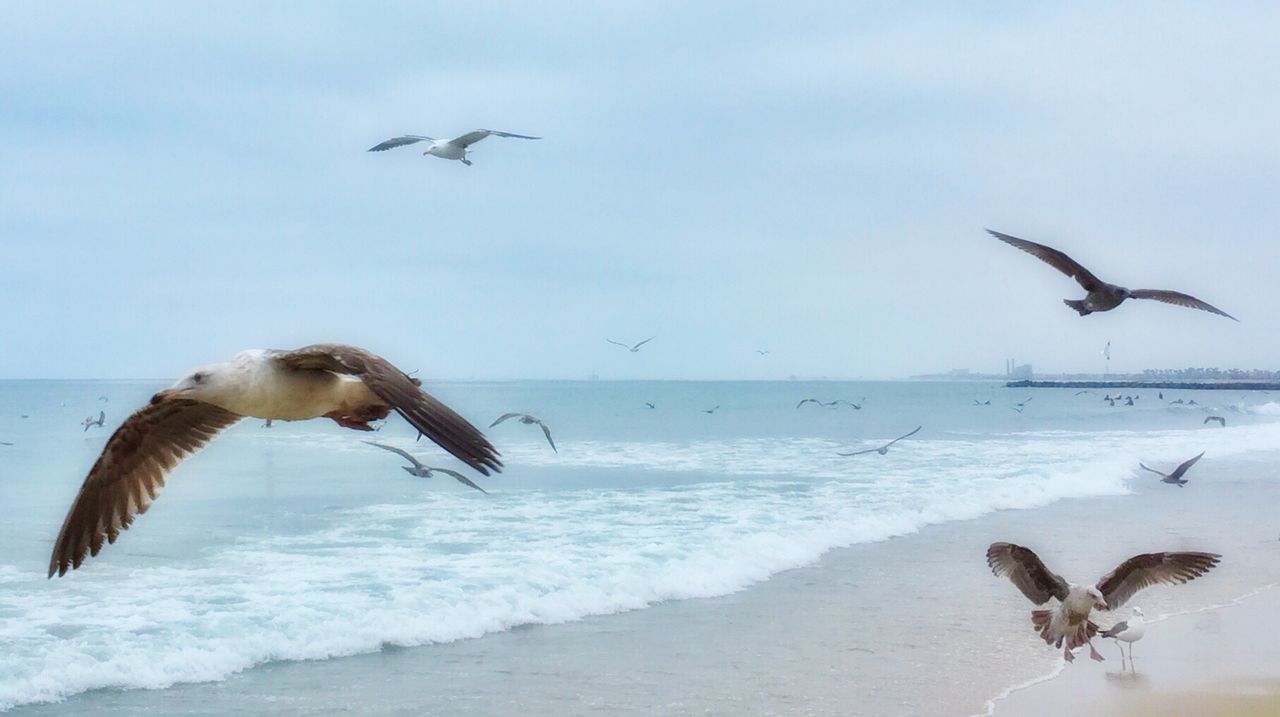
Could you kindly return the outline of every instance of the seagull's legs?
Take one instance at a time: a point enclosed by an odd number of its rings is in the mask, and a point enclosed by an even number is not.
[[[349,413],[331,412],[323,416],[329,418],[345,428],[363,431],[374,431],[375,427],[369,426],[369,422],[384,419],[389,415],[391,409],[387,406],[379,405],[368,405]]]
[[[1087,641],[1090,651],[1090,658],[1096,661],[1104,661],[1105,658],[1099,653],[1093,645],[1091,641]]]
[[[1064,648],[1064,659],[1069,663],[1074,661],[1074,657],[1069,647]]]
[[[468,166],[472,166],[472,161],[464,157],[460,160],[464,165]]]

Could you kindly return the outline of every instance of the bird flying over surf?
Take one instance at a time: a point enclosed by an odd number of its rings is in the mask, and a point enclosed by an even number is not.
[[[459,482],[483,493],[487,492],[460,472],[449,469],[427,466],[406,451],[396,447],[385,444],[369,441],[363,442],[395,453],[410,461],[411,466],[401,466],[403,470],[415,476],[422,477],[431,477],[435,473],[441,473],[451,476]]]
[[[638,352],[641,347],[652,340],[657,336],[652,336],[633,345],[630,345],[610,339],[605,338],[607,342],[627,349],[629,352],[634,353]]]
[[[1210,424],[1208,423],[1213,422],[1218,422],[1221,427],[1225,428],[1226,424],[1225,418],[1220,416],[1209,416],[1204,419],[1202,425]]]
[[[722,406],[717,405],[709,409],[704,409],[703,412],[709,414],[713,414]]]
[[[201,449],[222,431],[246,417],[294,421],[325,417],[345,428],[370,432],[370,422],[382,419],[394,411],[426,436],[479,473],[500,472],[502,465],[497,451],[474,425],[420,388],[421,384],[378,355],[350,345],[318,344],[295,350],[248,350],[225,362],[201,367],[151,398],[150,402],[133,413],[112,435],[84,481],[59,531],[50,561],[49,577],[80,567],[87,554],[96,556],[105,543],[112,543],[156,497],[170,471],[187,456]]]
[[[96,419],[92,416],[86,417],[82,423],[84,431],[85,433],[91,427],[103,427],[105,420],[105,413],[101,411],[99,415]]]
[[[519,418],[520,423],[527,425],[538,425],[542,430],[549,444],[557,454],[558,452],[553,440],[548,426],[540,419],[529,414],[517,413],[505,413],[488,426],[492,428],[509,419],[514,418]]]
[[[1088,643],[1091,658],[1100,661],[1104,658],[1093,647],[1090,639],[1098,633],[1098,626],[1089,619],[1092,609],[1107,611],[1120,607],[1140,589],[1159,584],[1182,584],[1205,574],[1220,561],[1221,555],[1204,552],[1163,552],[1142,554],[1129,558],[1093,585],[1077,585],[1050,571],[1031,549],[1005,542],[990,544],[986,554],[988,564],[995,576],[1006,577],[1035,605],[1044,605],[1051,597],[1058,600],[1057,608],[1032,610],[1032,626],[1047,644],[1064,649],[1064,660],[1074,661],[1073,650]]]
[[[1192,458],[1185,461],[1171,472],[1167,474],[1151,468],[1140,462],[1140,467],[1145,470],[1155,473],[1163,477],[1161,482],[1182,486],[1189,482],[1181,477],[1197,462],[1202,458],[1205,453],[1203,452]]]
[[[904,439],[913,436],[923,428],[919,425],[917,428],[907,433],[892,440],[880,447],[871,449],[847,453],[838,453],[837,455],[846,457],[872,453],[877,453],[881,455],[887,454],[888,450],[891,446]]]
[[[1180,292],[1164,290],[1138,289],[1134,290],[1101,281],[1088,270],[1064,253],[1049,247],[988,229],[991,235],[1038,258],[1076,280],[1087,293],[1083,300],[1064,300],[1065,304],[1077,311],[1080,316],[1112,310],[1129,298],[1155,300],[1174,305],[1203,310],[1237,321],[1234,317],[1195,297]]]
[[[386,140],[370,148],[368,152],[378,152],[422,142],[431,143],[422,155],[430,155],[444,159],[461,161],[464,165],[471,166],[472,162],[468,157],[470,146],[490,136],[531,140],[538,140],[542,137],[531,136],[486,129],[478,129],[452,139],[439,139],[418,135],[404,135]]]

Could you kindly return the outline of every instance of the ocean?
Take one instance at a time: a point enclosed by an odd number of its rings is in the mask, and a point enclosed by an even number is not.
[[[427,383],[426,388],[481,427],[502,453],[505,471],[487,478],[469,472],[393,415],[379,433],[354,433],[322,420],[299,423],[244,421],[178,467],[150,511],[82,568],[59,579],[45,579],[52,541],[77,489],[114,427],[166,382],[0,381],[0,453],[0,710],[18,714],[159,712],[169,714],[287,713],[484,714],[971,714],[1012,685],[1054,674],[1060,659],[1022,625],[1029,605],[1007,581],[990,577],[982,556],[992,538],[1032,544],[1051,567],[1088,579],[1106,571],[1131,547],[1216,550],[1227,555],[1222,570],[1184,588],[1152,590],[1154,604],[1166,612],[1211,607],[1277,580],[1274,458],[1280,454],[1280,404],[1261,392],[1141,390],[1133,407],[1107,405],[1100,391],[1016,390],[991,382],[549,382]],[[467,471],[488,496],[440,475],[425,480],[403,472],[397,456],[362,443],[367,438],[419,453],[425,463]],[[1139,461],[1165,469],[1206,450],[1181,490],[1136,470]],[[536,426],[487,424],[506,411],[532,412],[550,425],[559,453],[552,451]],[[877,445],[921,425],[924,429],[882,455],[837,456]],[[862,408],[795,406],[807,397],[855,402]],[[107,427],[81,430],[81,420],[105,410]],[[1207,415],[1225,416],[1227,428],[1202,424]]]

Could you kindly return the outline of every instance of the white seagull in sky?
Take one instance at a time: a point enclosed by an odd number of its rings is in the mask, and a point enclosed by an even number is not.
[[[385,140],[366,151],[377,152],[421,142],[430,142],[429,146],[422,155],[430,155],[449,160],[458,160],[469,167],[473,163],[467,158],[469,147],[491,135],[509,138],[518,138],[538,141],[541,137],[530,136],[487,129],[478,129],[452,139],[440,139],[417,135],[405,135]]]
[[[348,429],[371,431],[370,423],[397,412],[418,431],[481,474],[502,471],[498,452],[474,425],[420,388],[421,382],[410,377],[383,358],[360,348],[337,344],[319,344],[295,350],[248,350],[228,361],[199,368],[169,388],[156,393],[148,404],[134,412],[112,435],[82,484],[57,536],[49,567],[49,577],[80,567],[87,555],[95,555],[131,524],[137,514],[147,511],[173,467],[244,417],[293,421],[325,417]]]
[[[1158,584],[1182,584],[1205,574],[1220,561],[1220,555],[1202,552],[1162,552],[1137,555],[1125,561],[1092,586],[1072,584],[1049,570],[1032,550],[1015,544],[999,542],[990,545],[986,555],[988,564],[995,575],[1008,577],[1021,592],[1036,605],[1044,605],[1051,597],[1060,601],[1056,609],[1032,610],[1032,625],[1046,643],[1064,649],[1064,659],[1073,661],[1072,649],[1088,644],[1091,658],[1099,661],[1103,659],[1089,640],[1098,633],[1098,626],[1089,619],[1092,609],[1109,610],[1118,608],[1140,589]]]

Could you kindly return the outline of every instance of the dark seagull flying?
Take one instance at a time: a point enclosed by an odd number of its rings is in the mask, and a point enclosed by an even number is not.
[[[1083,300],[1064,299],[1064,303],[1083,316],[1096,312],[1102,312],[1114,309],[1127,299],[1151,299],[1174,305],[1198,309],[1238,321],[1232,316],[1209,304],[1187,294],[1168,290],[1130,289],[1101,281],[1088,270],[1065,254],[1050,247],[987,229],[991,235],[1038,258],[1076,280],[1087,293]]]
[[[1100,661],[1104,658],[1092,647],[1091,638],[1097,634],[1099,627],[1088,618],[1093,609],[1108,611],[1120,607],[1140,589],[1159,584],[1182,584],[1205,574],[1220,561],[1220,555],[1202,552],[1163,552],[1138,555],[1128,559],[1091,586],[1070,583],[1048,569],[1032,550],[1012,543],[998,542],[990,545],[986,555],[988,564],[995,575],[1008,578],[1034,604],[1043,606],[1051,597],[1060,601],[1055,609],[1032,610],[1032,624],[1046,644],[1064,649],[1064,658],[1069,662],[1075,660],[1071,651],[1088,643],[1091,658]]]
[[[1202,453],[1192,458],[1185,461],[1176,468],[1172,473],[1166,474],[1162,472],[1151,468],[1140,462],[1140,467],[1145,470],[1155,473],[1162,476],[1162,482],[1181,486],[1185,485],[1188,481],[1182,478],[1189,468],[1201,459],[1205,452]]]
[[[478,129],[453,139],[440,139],[416,135],[405,135],[389,139],[378,144],[368,150],[370,152],[379,152],[420,142],[430,142],[429,147],[423,152],[423,156],[430,155],[444,159],[461,161],[465,165],[469,166],[473,163],[467,158],[470,146],[492,135],[507,138],[518,138],[530,140],[542,139],[537,137],[485,129]]]
[[[628,351],[633,353],[638,352],[643,345],[657,337],[655,336],[641,341],[633,345],[630,345],[610,339],[606,339],[607,342],[627,349]]]
[[[542,430],[549,444],[557,454],[558,451],[552,439],[551,433],[548,427],[539,419],[531,415],[519,413],[506,413],[501,416],[488,426],[492,428],[509,419],[514,418],[518,418],[522,424],[529,425],[538,425]]]
[[[319,344],[295,350],[251,350],[240,353],[229,361],[202,367],[155,395],[114,432],[85,479],[57,536],[49,567],[49,577],[81,566],[87,554],[96,556],[105,543],[114,543],[121,531],[128,528],[137,514],[145,512],[165,483],[166,475],[189,455],[201,449],[222,431],[246,417],[293,421],[325,417],[348,429],[372,431],[369,422],[384,419],[394,410],[421,433],[481,474],[502,470],[498,453],[478,429],[457,413],[419,388],[422,382],[408,376],[385,359],[358,347],[338,344]]]
[[[847,453],[838,453],[838,455],[846,457],[872,453],[877,453],[881,455],[886,455],[890,447],[896,443],[904,439],[914,435],[922,429],[922,426],[918,426],[917,428],[908,433],[898,437],[878,448],[869,449],[865,450]]]
[[[1225,418],[1218,416],[1207,416],[1201,425],[1208,424],[1211,422],[1218,422],[1221,427],[1225,428],[1226,424]]]
[[[485,490],[459,472],[450,469],[430,467],[422,463],[406,451],[396,447],[370,441],[364,441],[365,443],[396,453],[411,462],[412,466],[401,466],[404,470],[412,475],[420,477],[430,477],[437,472],[451,476],[465,485],[487,494]]]

